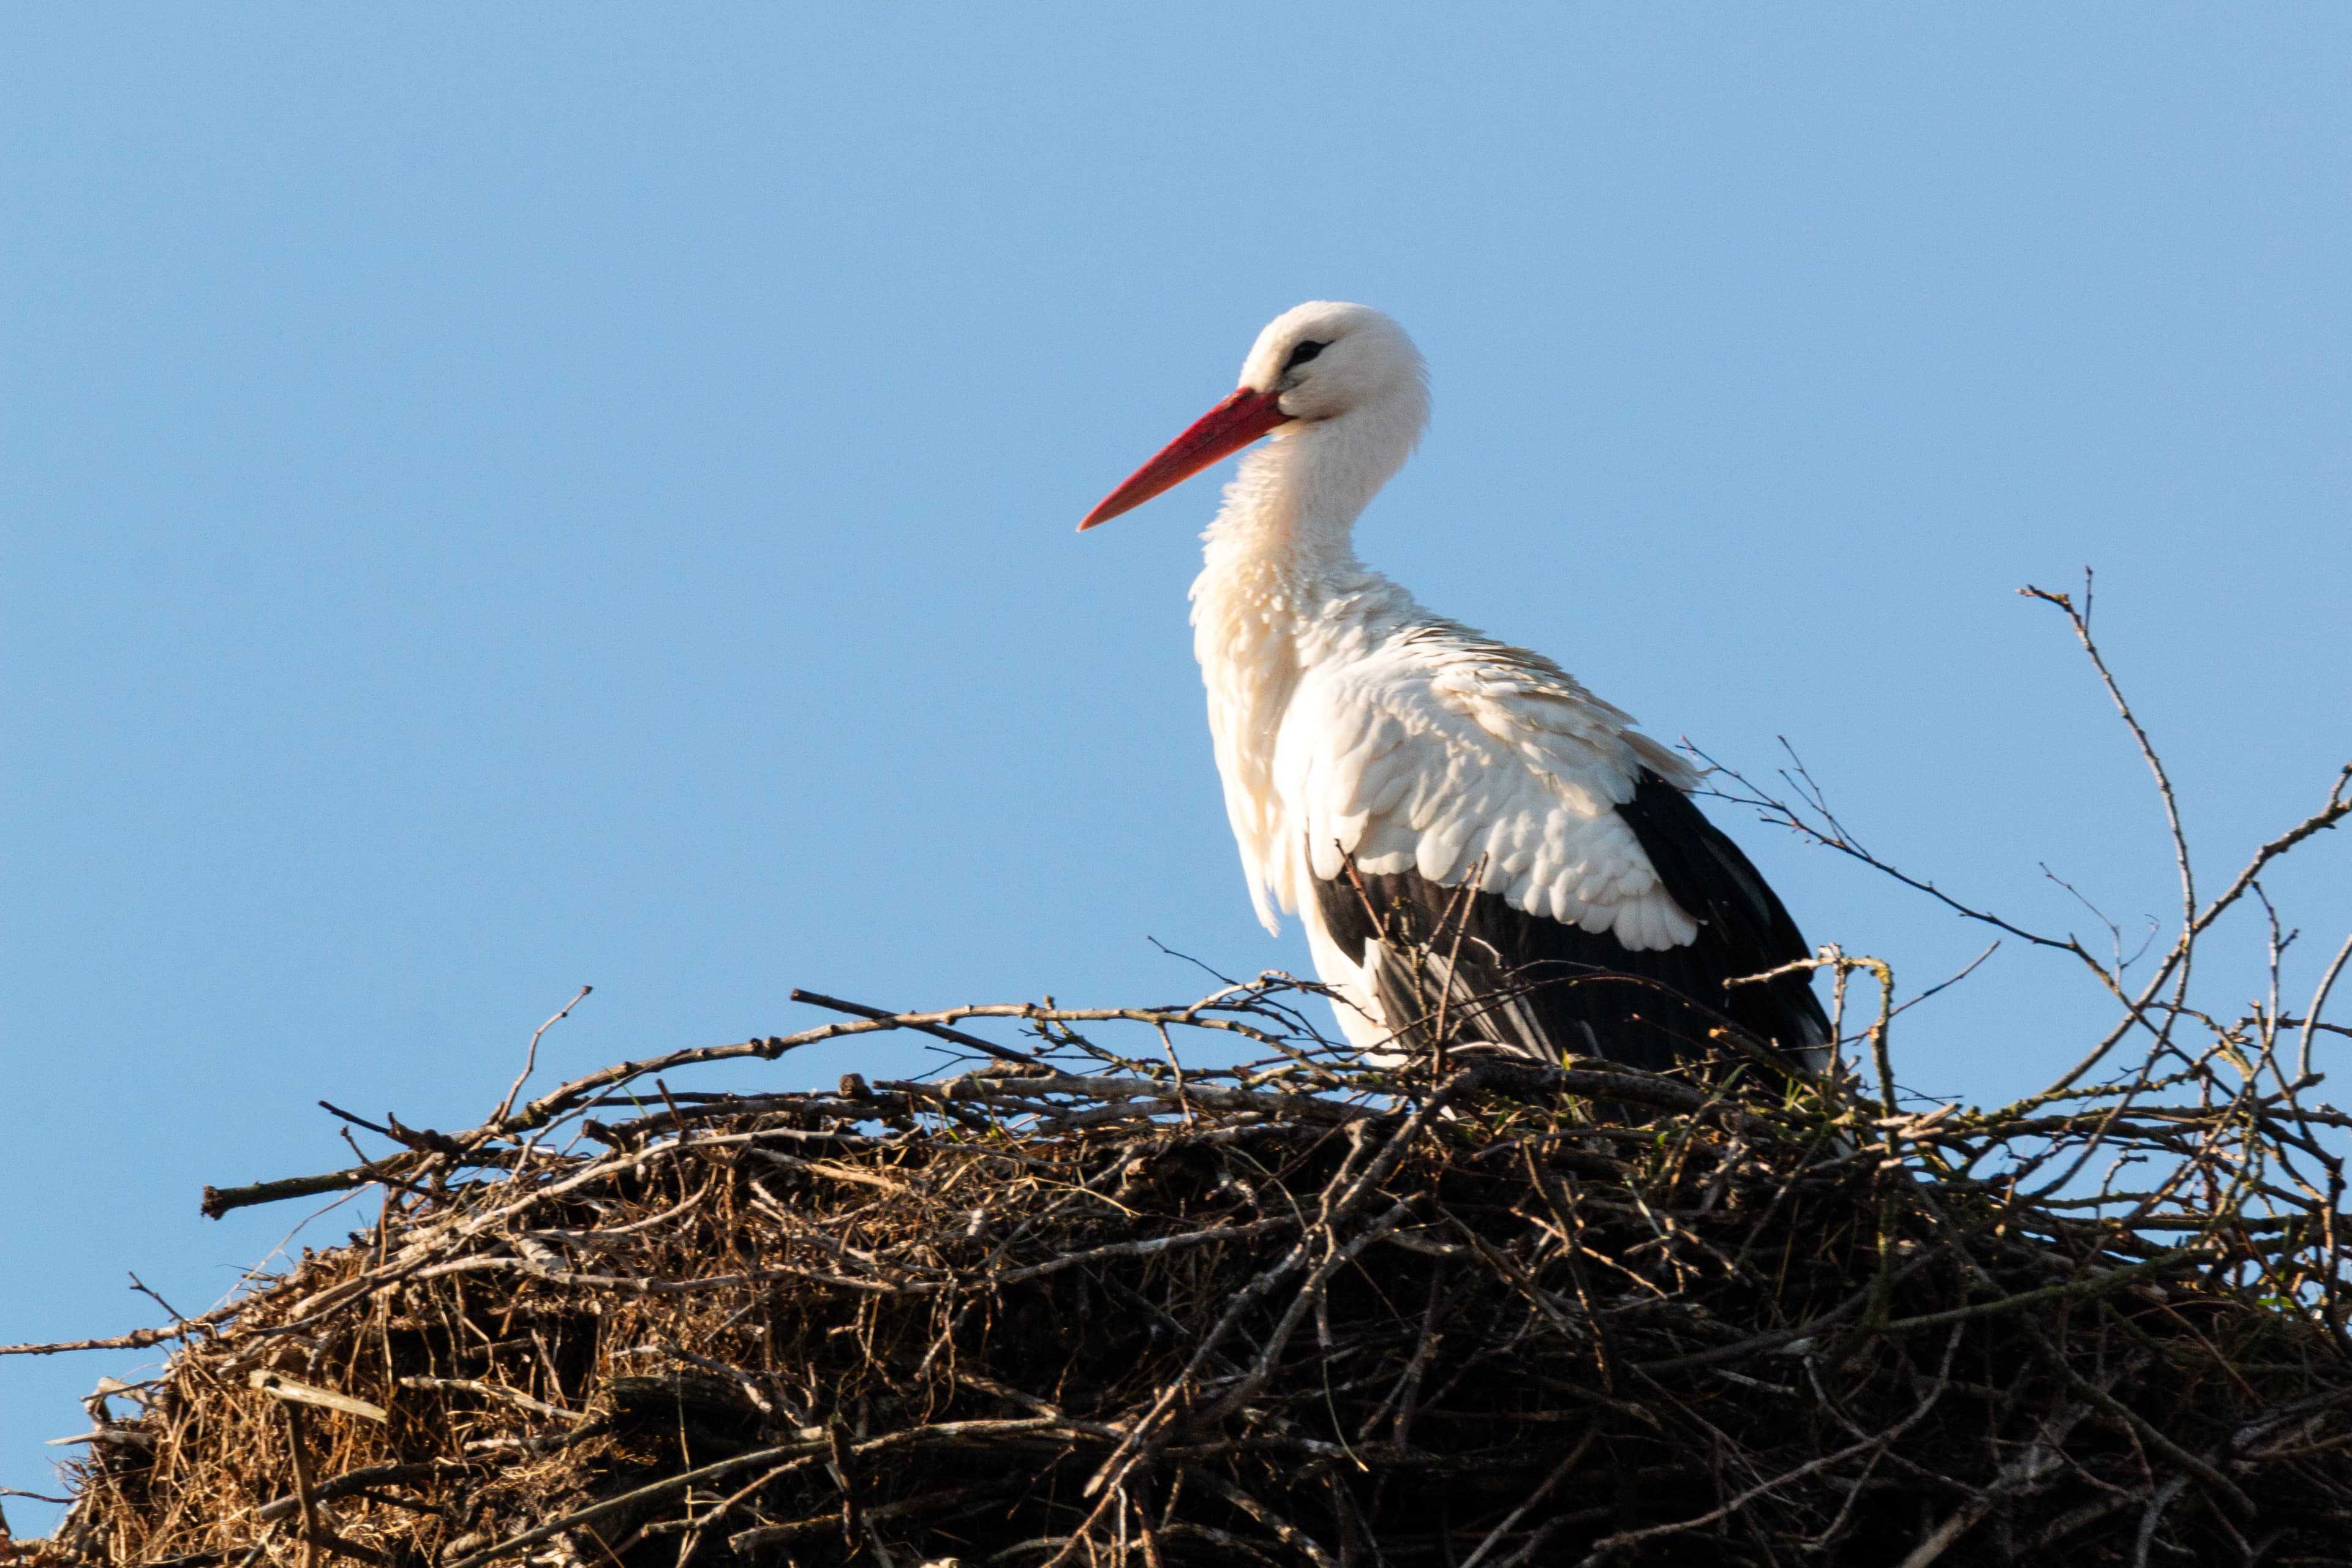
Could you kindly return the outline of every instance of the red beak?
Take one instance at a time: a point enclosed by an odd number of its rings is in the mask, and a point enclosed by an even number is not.
[[[1164,447],[1101,501],[1078,525],[1082,531],[1143,504],[1224,457],[1252,443],[1292,417],[1279,408],[1279,394],[1256,392],[1244,386],[1224,399]]]

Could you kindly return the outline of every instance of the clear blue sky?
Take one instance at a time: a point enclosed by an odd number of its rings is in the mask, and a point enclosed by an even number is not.
[[[1400,316],[1433,363],[1435,430],[1363,529],[1363,551],[1442,610],[1549,652],[1659,732],[1763,769],[1786,733],[1877,847],[2026,920],[2090,928],[2042,864],[2126,921],[2171,902],[2157,809],[2056,618],[2011,593],[2101,568],[2102,631],[2176,768],[2213,869],[2309,808],[2352,745],[2346,609],[2351,584],[2352,16],[2337,5],[1609,6],[757,7],[11,6],[0,12],[0,1342],[110,1333],[154,1321],[130,1268],[190,1312],[218,1300],[307,1210],[198,1219],[197,1189],[346,1163],[318,1099],[446,1125],[490,1110],[534,1025],[586,981],[597,993],[549,1039],[551,1070],[803,1026],[795,983],[894,1006],[981,999],[1171,1000],[1200,986],[1150,936],[1236,973],[1307,961],[1253,923],[1216,792],[1184,617],[1209,479],[1079,539],[1084,510],[1226,388],[1261,322],[1303,298],[1360,300]],[[1906,1023],[1905,1077],[1922,1090],[1988,1098],[2040,1079],[2096,1011],[2055,965],[2010,952]],[[1976,931],[1751,821],[1727,816],[1816,939],[1888,954],[1915,986],[1965,963]],[[0,1362],[0,1484],[42,1489],[90,1382],[152,1355]],[[2317,946],[2352,924],[2352,844],[2319,843],[2273,890]],[[866,1046],[771,1068],[792,1085],[916,1053]]]

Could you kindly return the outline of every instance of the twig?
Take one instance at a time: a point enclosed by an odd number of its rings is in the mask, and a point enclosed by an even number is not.
[[[994,1044],[970,1034],[931,1022],[909,1022],[904,1026],[998,1059],[1026,1064],[1035,1061],[1029,1053]],[[794,987],[789,994],[790,1000],[875,1021],[897,1021],[903,1016]]]
[[[547,1031],[568,1016],[579,1003],[593,993],[593,985],[583,984],[572,998],[535,1030],[530,1039],[523,1068],[489,1120],[492,1125],[503,1124],[511,1110],[516,1098],[534,1069],[537,1051],[541,1040]]]

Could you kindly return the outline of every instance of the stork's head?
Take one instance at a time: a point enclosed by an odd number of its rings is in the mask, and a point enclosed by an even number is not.
[[[1423,362],[1409,337],[1391,317],[1363,305],[1311,300],[1282,314],[1263,329],[1243,365],[1239,387],[1100,501],[1079,526],[1082,531],[1131,510],[1280,426],[1377,423],[1407,452],[1425,422],[1427,406]]]

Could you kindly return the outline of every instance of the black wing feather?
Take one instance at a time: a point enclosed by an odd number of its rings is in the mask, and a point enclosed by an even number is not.
[[[1391,949],[1379,972],[1380,1005],[1391,1028],[1447,1012],[1446,1032],[1556,1060],[1561,1055],[1601,1056],[1656,1071],[1713,1052],[1706,1030],[1725,1016],[1807,1067],[1822,1066],[1831,1030],[1806,971],[1757,985],[1727,986],[1727,980],[1759,973],[1811,954],[1790,914],[1746,856],[1683,792],[1644,769],[1633,800],[1619,807],[1673,900],[1701,927],[1694,942],[1681,948],[1636,952],[1603,933],[1514,910],[1501,896],[1439,886],[1412,870],[1370,876],[1352,869],[1316,886],[1318,910],[1332,941],[1359,964],[1374,941]]]

